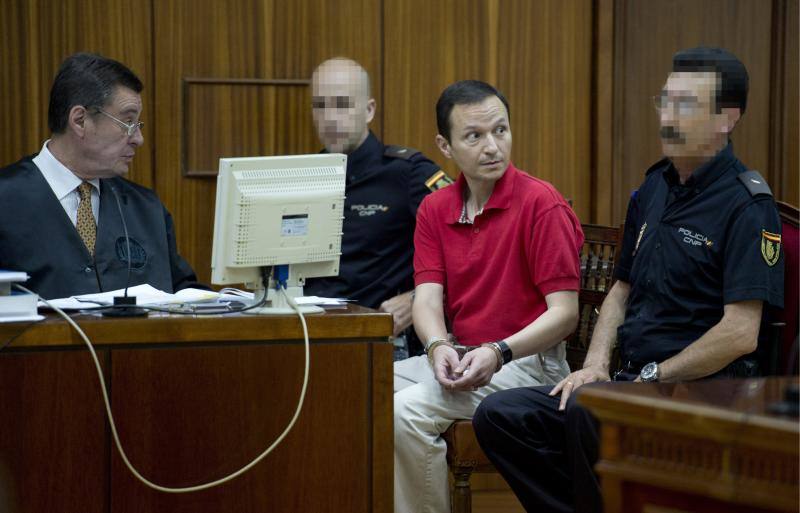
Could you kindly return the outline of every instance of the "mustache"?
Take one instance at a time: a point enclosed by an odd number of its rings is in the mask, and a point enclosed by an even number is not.
[[[681,143],[686,142],[683,134],[671,126],[665,126],[660,128],[660,134],[661,138],[669,141]]]

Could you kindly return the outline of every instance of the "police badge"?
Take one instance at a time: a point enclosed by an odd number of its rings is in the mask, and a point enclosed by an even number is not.
[[[774,266],[778,261],[780,256],[781,236],[782,235],[769,232],[762,229],[761,250],[762,257],[763,257],[768,266]]]

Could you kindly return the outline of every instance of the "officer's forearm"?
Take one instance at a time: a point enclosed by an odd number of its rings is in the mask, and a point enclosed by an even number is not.
[[[609,372],[610,359],[617,337],[617,330],[624,320],[628,296],[630,292],[630,286],[627,282],[617,281],[608,293],[602,304],[583,366],[585,368],[594,366],[602,368],[605,372]]]
[[[762,310],[762,301],[746,301],[727,305],[722,319],[702,336],[679,353],[659,364],[659,381],[681,381],[698,379],[715,373],[722,369],[739,357],[756,350]]]

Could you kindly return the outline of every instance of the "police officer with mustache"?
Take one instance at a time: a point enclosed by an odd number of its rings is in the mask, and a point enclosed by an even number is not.
[[[673,69],[660,93],[653,99],[661,124],[660,134],[665,158],[650,168],[641,187],[632,195],[627,212],[622,251],[615,269],[615,281],[602,306],[584,365],[551,388],[526,388],[499,392],[484,399],[472,421],[482,447],[512,487],[527,511],[600,512],[603,507],[598,482],[593,470],[598,454],[597,421],[574,401],[574,391],[585,384],[610,380],[661,381],[672,382],[717,377],[742,377],[758,375],[757,345],[765,306],[782,307],[784,274],[779,218],[772,194],[764,178],[736,158],[730,136],[746,108],[749,76],[743,64],[727,50],[701,47],[680,51],[673,58]],[[617,375],[611,372],[611,353],[618,344],[624,366]]]

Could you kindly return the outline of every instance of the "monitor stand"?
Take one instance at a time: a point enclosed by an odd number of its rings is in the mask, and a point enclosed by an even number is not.
[[[296,310],[289,305],[284,295],[280,293],[272,284],[267,292],[267,300],[268,306],[246,310],[242,312],[243,314],[256,315],[296,315]],[[318,306],[312,305],[305,305],[297,307],[302,314],[313,314],[324,313],[324,309]],[[303,287],[287,287],[285,290],[287,295],[294,298],[303,296]],[[259,288],[254,291],[254,304],[259,302],[264,296],[265,289]]]

